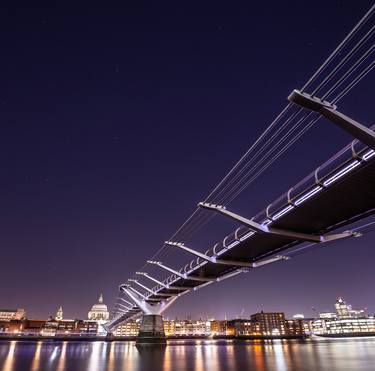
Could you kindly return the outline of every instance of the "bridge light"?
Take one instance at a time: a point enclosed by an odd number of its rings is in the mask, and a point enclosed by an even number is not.
[[[271,218],[274,220],[276,220],[287,213],[295,207],[292,205],[290,205],[280,211]]]
[[[348,165],[337,173],[328,179],[323,183],[325,187],[326,186],[327,186],[334,182],[361,164],[360,162],[356,160]]]
[[[366,161],[375,155],[375,151],[374,150],[370,150],[370,151],[366,153],[363,157],[364,160]]]
[[[321,186],[317,186],[305,194],[295,201],[295,204],[296,206],[300,204],[308,199],[314,195],[322,189],[322,187]]]

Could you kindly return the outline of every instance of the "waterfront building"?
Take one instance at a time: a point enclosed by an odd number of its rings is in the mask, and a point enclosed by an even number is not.
[[[135,319],[137,320],[130,320],[121,324],[114,330],[113,334],[114,336],[123,337],[133,337],[137,336],[140,328],[140,319]]]
[[[258,335],[271,335],[275,336],[286,335],[287,333],[285,318],[285,314],[281,312],[268,312],[268,313],[261,311],[262,312],[251,315],[250,320],[253,325],[252,333]]]
[[[233,336],[235,336],[252,335],[253,331],[253,329],[252,322],[248,319],[234,319],[232,320],[228,320],[226,324],[226,335]]]
[[[211,325],[210,321],[198,320],[180,320],[177,319],[173,320],[164,320],[164,331],[167,336],[207,336],[211,334]]]
[[[24,309],[0,309],[0,321],[3,321],[20,320],[24,318],[25,318],[26,314]]]
[[[260,312],[250,316],[250,319],[236,319],[227,321],[226,326],[226,335],[239,336],[304,336],[306,333],[304,320],[300,319],[295,319],[285,320],[285,314],[281,312],[271,313]]]
[[[313,333],[316,335],[324,335],[363,334],[368,334],[370,333],[375,334],[375,320],[372,316],[367,318],[358,318],[336,319],[319,319],[313,322]]]
[[[9,332],[18,333],[22,333],[26,335],[39,335],[44,327],[46,322],[45,320],[41,320],[25,319],[26,320],[16,321],[11,321],[9,329]]]
[[[341,297],[335,302],[335,313],[320,313],[319,318],[312,322],[312,332],[316,335],[328,335],[336,336],[361,334],[375,334],[375,319],[366,315],[365,310],[353,310],[351,305],[346,303]]]
[[[305,328],[304,321],[301,319],[294,319],[290,320],[286,320],[285,322],[286,334],[291,335],[293,335],[302,336],[306,334],[306,330]]]
[[[220,335],[227,335],[227,321],[225,320],[212,320],[210,321],[211,327],[210,329],[211,335],[217,336]]]
[[[78,320],[76,323],[76,331],[78,334],[85,335],[96,335],[98,332],[98,328],[99,326],[97,322],[96,321],[84,320]]]
[[[174,336],[175,334],[175,322],[174,320],[170,320],[164,319],[163,321],[164,327],[164,331],[166,336]]]

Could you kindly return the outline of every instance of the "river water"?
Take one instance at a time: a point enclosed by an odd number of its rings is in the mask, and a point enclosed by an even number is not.
[[[279,371],[294,370],[315,371],[319,370],[336,371],[350,370],[361,371],[375,371],[375,338],[361,338],[357,339],[331,339],[296,341],[285,341],[281,340],[267,341],[245,341],[239,342],[214,340],[170,341],[166,347],[136,347],[133,342],[65,342],[41,341],[37,342],[25,341],[0,341],[0,371],[41,371],[45,370],[62,371],[99,371],[103,370],[110,371],[124,370],[129,371],[176,371],[181,370],[210,371],[253,370],[262,371],[275,370]]]

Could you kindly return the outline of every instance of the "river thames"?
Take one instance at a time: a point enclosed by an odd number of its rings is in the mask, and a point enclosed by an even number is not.
[[[37,342],[25,341],[1,341],[0,346],[0,370],[5,371],[37,371],[41,370],[98,371],[102,370],[111,371],[121,370],[134,371],[163,370],[167,371],[188,370],[257,370],[261,371],[274,370],[280,371],[289,370],[301,370],[308,371],[325,370],[329,371],[356,370],[366,371],[374,370],[375,360],[375,338],[362,338],[360,339],[330,339],[298,341],[275,340],[271,341],[248,341],[239,342],[235,341],[213,340],[170,341],[166,347],[136,347],[134,342],[64,342],[42,341]]]

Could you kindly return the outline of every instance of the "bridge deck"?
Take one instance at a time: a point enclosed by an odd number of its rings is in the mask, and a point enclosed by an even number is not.
[[[349,224],[365,215],[375,214],[375,152],[364,145],[357,143],[353,145],[348,145],[330,160],[278,199],[254,218],[258,223],[272,224],[272,227],[297,232],[320,235],[337,229]],[[242,226],[231,234],[209,251],[208,255],[215,255],[221,259],[248,262],[256,262],[284,251],[292,247],[302,243],[302,241],[287,237],[263,233],[255,233],[246,227]],[[238,266],[222,265],[209,262],[198,258],[179,271],[191,277],[203,277],[216,279],[235,272],[239,270]],[[195,281],[171,275],[163,282],[183,288],[178,293],[183,293],[206,284],[205,282]],[[129,313],[125,313],[114,322],[116,324],[139,313],[140,309],[135,308]],[[176,290],[170,290],[160,286],[153,287],[154,292],[176,294]],[[143,294],[150,299],[164,301],[166,297],[147,293]]]

